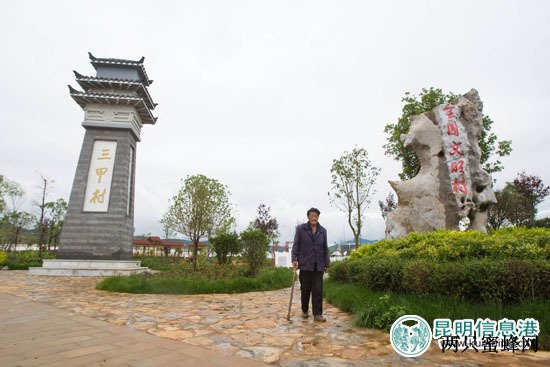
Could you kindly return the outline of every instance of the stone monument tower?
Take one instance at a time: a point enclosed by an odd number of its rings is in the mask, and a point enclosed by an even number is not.
[[[134,223],[134,200],[136,148],[140,139],[141,129],[144,124],[156,124],[156,119],[151,112],[155,107],[147,88],[153,82],[148,77],[143,64],[144,57],[138,61],[95,57],[90,53],[90,60],[97,73],[95,77],[81,75],[75,71],[76,80],[83,90],[79,91],[69,86],[70,95],[84,111],[84,120],[81,124],[86,130],[77,166],[58,252],[58,259],[73,260],[100,260],[117,261],[125,267],[139,267],[139,263],[134,261],[129,265],[124,262],[132,259]],[[97,263],[88,261],[85,266],[97,267]],[[50,263],[44,263],[43,268],[54,266]]]

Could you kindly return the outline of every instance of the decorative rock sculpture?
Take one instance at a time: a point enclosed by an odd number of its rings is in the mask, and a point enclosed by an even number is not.
[[[396,209],[388,214],[386,226],[386,238],[397,238],[402,237],[413,231],[431,231],[439,229],[473,229],[486,233],[487,217],[487,210],[490,204],[496,203],[491,177],[480,165],[481,151],[478,142],[483,131],[482,116],[482,103],[476,90],[473,89],[464,95],[459,97],[456,104],[444,104],[436,107],[433,111],[412,117],[409,132],[401,137],[407,147],[413,150],[419,158],[421,169],[415,177],[406,181],[388,181],[398,195],[398,204]]]

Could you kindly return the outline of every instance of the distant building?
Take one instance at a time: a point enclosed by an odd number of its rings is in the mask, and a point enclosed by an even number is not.
[[[155,236],[150,236],[148,237],[135,237],[133,241],[133,254],[136,255],[163,256],[171,256],[188,257],[192,255],[193,251],[193,245],[192,241],[181,239],[171,239],[163,240],[159,237]],[[209,246],[207,242],[199,242],[198,247],[199,253],[207,252]]]

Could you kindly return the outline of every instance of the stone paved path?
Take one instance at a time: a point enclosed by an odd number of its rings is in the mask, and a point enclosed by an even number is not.
[[[180,367],[267,367],[267,364],[206,349],[140,332],[89,317],[72,313],[52,306],[5,294],[0,293],[0,367],[75,367],[79,366],[96,367],[115,367],[119,366],[142,367],[163,366]]]
[[[350,316],[325,303],[326,323],[314,323],[311,318],[303,321],[300,316],[298,288],[295,292],[291,322],[286,320],[290,289],[268,292],[249,293],[233,295],[140,295],[111,293],[95,290],[96,278],[78,278],[29,276],[27,271],[0,271],[0,292],[54,306],[72,313],[87,316],[160,337],[207,348],[227,355],[243,357],[283,367],[298,367],[321,366],[342,367],[404,365],[419,365],[502,366],[550,366],[550,352],[538,352],[486,354],[467,351],[463,353],[443,353],[434,345],[421,357],[413,359],[403,358],[396,354],[389,343],[389,334],[376,330],[353,327]]]

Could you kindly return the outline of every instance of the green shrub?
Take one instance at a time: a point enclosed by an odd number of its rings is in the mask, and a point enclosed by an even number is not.
[[[351,262],[350,265],[352,278],[356,283],[364,285],[374,290],[385,290],[400,291],[402,288],[402,278],[404,261],[397,259],[389,259],[382,258],[378,259],[369,259],[359,262]]]
[[[476,231],[468,231],[464,232],[454,231],[414,232],[403,238],[395,240],[384,240],[368,245],[362,246],[350,256],[350,260],[356,260],[368,258],[386,258],[395,257],[403,259],[424,259],[432,261],[457,261],[467,259],[480,259],[484,258],[503,259],[550,260],[550,228],[505,228],[494,231],[489,236]]]
[[[433,263],[429,262],[426,260],[414,260],[405,264],[403,270],[402,285],[403,291],[419,294],[428,294],[432,292],[432,288],[427,280],[431,277],[433,277],[435,272],[433,268]]]
[[[383,329],[389,331],[392,325],[396,319],[408,313],[407,309],[405,307],[398,305],[390,305],[390,295],[386,294],[377,298],[379,299],[362,307],[358,307],[354,317],[354,322],[356,325],[360,325],[368,327]]]
[[[0,267],[1,267],[5,266],[8,257],[6,252],[4,251],[0,251]]]
[[[42,267],[42,262],[39,257],[38,251],[32,250],[26,250],[24,251],[16,251],[7,253],[7,258],[5,262],[5,266],[6,264],[10,270],[26,270],[30,267]],[[43,251],[42,255],[44,259],[48,259],[55,258],[55,255],[52,253],[47,251]]]
[[[231,261],[231,256],[239,253],[242,249],[238,234],[236,233],[221,233],[214,237],[209,239],[212,245],[212,249],[216,255],[219,263],[223,264],[227,263]]]
[[[329,274],[330,278],[336,281],[341,282],[350,282],[351,280],[350,276],[349,261],[335,261],[330,264],[329,270]]]
[[[265,234],[259,230],[252,228],[248,228],[240,234],[243,251],[243,256],[249,267],[250,274],[254,276],[258,274],[265,262],[266,254],[268,250],[269,240]]]
[[[537,298],[550,299],[550,264],[546,261],[516,260],[472,259],[460,261],[447,261],[439,263],[422,259],[418,260],[406,260],[395,258],[372,258],[352,261],[344,261],[336,264],[335,269],[331,269],[330,277],[335,281],[353,283],[367,287],[372,290],[402,292],[421,295],[426,294],[453,296],[472,302],[501,302],[505,304],[516,303],[525,300],[533,300]]]
[[[329,272],[331,279],[341,282],[350,282],[364,285],[375,290],[391,290],[398,291],[402,289],[402,277],[404,261],[397,259],[368,259],[361,261],[349,261],[345,260],[332,263]]]

